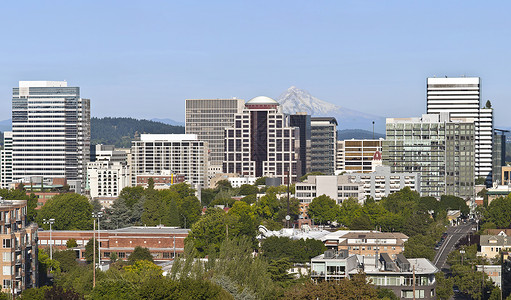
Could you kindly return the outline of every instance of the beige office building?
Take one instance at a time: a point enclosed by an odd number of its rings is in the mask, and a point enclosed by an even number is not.
[[[374,154],[378,151],[381,152],[384,139],[380,138],[381,139],[367,140],[355,140],[355,139],[340,141],[337,142],[337,164],[336,173],[339,174],[344,172],[349,173],[369,173],[373,171],[372,162]]]

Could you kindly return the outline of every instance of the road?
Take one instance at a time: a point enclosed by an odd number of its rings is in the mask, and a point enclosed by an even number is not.
[[[472,229],[472,228],[476,226],[475,223],[467,222],[467,224],[463,224],[453,227],[449,227],[447,231],[447,236],[444,242],[436,254],[433,263],[438,268],[443,271],[445,270],[446,266],[446,260],[449,253],[454,250],[454,247],[458,240],[469,233]]]

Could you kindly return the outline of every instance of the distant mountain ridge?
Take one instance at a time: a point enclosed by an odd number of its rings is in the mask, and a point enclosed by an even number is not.
[[[342,130],[338,130],[338,140],[360,139],[373,139],[373,132],[371,131],[359,129],[346,129]],[[374,135],[374,139],[385,138],[385,134],[383,134],[375,132]]]
[[[290,114],[294,114],[298,112],[305,112],[314,117],[335,117],[341,129],[357,129],[370,130],[372,133],[372,122],[375,121],[375,130],[381,132],[385,131],[385,118],[380,116],[373,115],[339,106],[316,98],[306,91],[293,86],[291,86],[276,99],[282,107],[284,112]]]
[[[158,122],[170,125],[177,126],[185,126],[185,122],[176,121],[172,119],[166,118],[162,119],[156,118],[154,118],[150,121]]]
[[[94,116],[91,120],[91,144],[103,144],[114,145],[120,148],[127,148],[131,147],[131,141],[135,139],[135,137],[143,133],[156,134],[181,134],[185,132],[184,126],[175,126],[149,120],[140,120],[132,118],[122,117],[115,117],[95,118]]]

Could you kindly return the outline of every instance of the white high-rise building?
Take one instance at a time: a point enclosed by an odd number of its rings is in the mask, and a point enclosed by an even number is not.
[[[132,185],[135,186],[137,175],[144,175],[153,174],[158,175],[168,171],[173,174],[177,174],[184,175],[186,182],[192,185],[193,188],[201,187],[205,187],[207,183],[208,151],[208,143],[200,140],[199,141],[196,134],[141,134],[140,140],[136,141],[132,141],[131,156],[131,165]]]
[[[0,188],[5,189],[9,188],[9,185],[12,181],[12,132],[4,132],[4,148],[0,152]]]
[[[445,112],[449,112],[451,118],[473,118],[475,127],[475,178],[483,177],[491,182],[492,162],[493,128],[493,109],[489,107],[482,107],[481,102],[481,81],[479,77],[465,77],[449,78],[427,78],[427,114]]]
[[[85,185],[86,170],[90,155],[90,100],[80,98],[80,87],[68,87],[66,81],[20,81],[18,88],[13,88],[12,105],[12,169],[14,181],[30,176],[41,176],[49,178],[64,177],[69,181],[80,180],[81,184]]]

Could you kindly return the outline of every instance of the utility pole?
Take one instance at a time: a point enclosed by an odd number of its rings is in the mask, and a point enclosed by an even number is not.
[[[415,290],[416,292],[415,287],[416,283],[415,280],[416,282],[415,275],[415,264],[413,267],[413,279],[412,277],[413,283],[413,300],[415,300]]]
[[[43,224],[49,224],[50,238],[50,260],[52,260],[52,252],[53,254],[52,247],[52,243],[53,245],[52,238],[52,224],[54,224],[55,220],[54,218],[48,219],[50,220],[43,219]]]
[[[372,121],[373,129],[373,141],[375,137],[374,131],[375,133],[374,129],[375,121]]]
[[[95,260],[96,259],[95,254],[95,225],[96,221],[95,218],[93,218],[93,289],[95,286],[95,275],[96,271]],[[93,217],[94,217],[94,213],[93,212]]]

